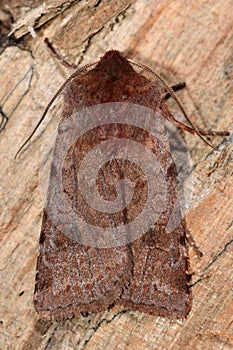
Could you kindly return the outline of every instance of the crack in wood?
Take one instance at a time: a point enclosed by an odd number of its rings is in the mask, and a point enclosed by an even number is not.
[[[227,251],[228,247],[233,243],[233,237],[230,241],[225,244],[223,249],[217,253],[214,257],[204,269],[201,275],[195,282],[190,285],[190,289],[191,288],[201,281],[204,277],[206,272],[219,258],[223,253]],[[232,223],[231,223],[229,227],[233,226],[232,225]]]
[[[17,109],[20,104],[29,91],[30,91],[31,83],[33,76],[33,70],[35,69],[31,65],[29,69],[24,75],[16,84],[11,90],[5,97],[0,107],[0,113],[2,117],[2,120],[0,124],[0,132],[2,132],[5,128],[7,124],[7,123],[11,117]],[[26,89],[20,97],[20,98],[16,104],[12,109],[8,115],[3,111],[4,106],[5,104],[12,95],[13,93],[26,78],[30,74],[28,82],[28,85]],[[4,124],[4,119],[6,119],[5,123]]]
[[[89,342],[92,338],[95,333],[105,321],[106,325],[107,324],[111,323],[112,321],[121,315],[126,313],[126,310],[122,310],[113,315],[114,316],[110,319],[103,318],[95,325],[97,326],[90,327],[89,331],[93,330],[93,331],[87,339],[86,338],[83,344],[79,344],[82,346],[77,350],[81,350],[85,349],[85,347]]]

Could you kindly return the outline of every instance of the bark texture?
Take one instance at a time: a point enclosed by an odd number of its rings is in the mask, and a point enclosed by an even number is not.
[[[57,125],[61,114],[61,101],[53,107],[32,141],[15,161],[14,156],[20,146],[33,129],[54,93],[65,79],[67,72],[54,60],[43,41],[46,36],[63,54],[68,61],[81,65],[94,61],[110,49],[116,49],[162,73],[172,85],[185,80],[188,89],[178,93],[195,125],[202,129],[231,131],[233,110],[233,44],[232,1],[209,0],[204,2],[196,1],[158,1],[150,0],[126,1],[36,1],[30,9],[31,1],[13,1],[10,5],[3,0],[0,6],[0,27],[2,50],[0,58],[0,112],[3,119],[0,137],[1,159],[0,204],[1,212],[0,250],[1,254],[0,265],[1,298],[0,303],[0,349],[7,349],[193,349],[231,349],[233,345],[232,265],[233,233],[232,227],[233,185],[232,139],[224,140],[220,136],[212,139],[215,146],[219,146],[219,151],[214,151],[195,136],[182,133],[188,145],[193,162],[192,183],[193,194],[186,218],[188,228],[203,254],[201,259],[190,249],[190,262],[193,274],[192,288],[193,300],[192,310],[186,319],[172,321],[165,318],[150,316],[140,312],[124,312],[116,307],[111,310],[58,323],[43,322],[33,309],[33,298],[38,242],[44,203],[40,194],[44,192],[40,172],[42,151]],[[4,36],[10,28],[14,31],[9,39]],[[177,115],[182,115],[171,102],[171,107]]]

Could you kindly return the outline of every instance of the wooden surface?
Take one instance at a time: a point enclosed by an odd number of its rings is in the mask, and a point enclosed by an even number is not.
[[[171,84],[183,81],[187,82],[187,89],[179,94],[196,126],[207,129],[232,131],[233,101],[233,28],[232,16],[233,4],[231,0],[193,1],[169,1],[139,0],[134,2],[126,1],[36,1],[33,10],[24,2],[14,0],[9,9],[16,23],[14,35],[19,41],[5,48],[0,57],[0,104],[9,121],[0,135],[0,177],[1,220],[0,247],[0,280],[1,284],[0,315],[0,349],[148,349],[195,349],[216,350],[233,348],[232,322],[233,318],[232,257],[233,247],[232,210],[233,204],[232,139],[224,140],[217,136],[212,142],[221,149],[215,152],[198,138],[182,133],[188,145],[193,161],[192,185],[193,193],[190,208],[187,213],[187,227],[204,255],[200,259],[190,248],[190,260],[192,277],[193,308],[187,319],[171,321],[165,318],[155,317],[138,312],[123,312],[116,308],[106,312],[59,323],[50,323],[42,321],[35,311],[32,304],[37,253],[43,206],[40,177],[41,157],[43,146],[50,137],[58,122],[61,106],[60,102],[53,107],[31,143],[15,161],[15,153],[36,124],[49,100],[68,74],[51,56],[43,42],[44,37],[48,37],[69,61],[82,64],[96,60],[108,49],[115,48],[126,53],[135,60],[143,62],[164,75]],[[5,17],[7,1],[0,3],[0,14],[9,26],[9,14]],[[175,109],[176,116],[182,114]]]

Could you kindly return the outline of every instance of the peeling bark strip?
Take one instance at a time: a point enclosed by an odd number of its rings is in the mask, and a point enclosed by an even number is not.
[[[191,309],[191,297],[188,285],[189,280],[187,254],[185,243],[185,223],[181,216],[177,193],[175,171],[164,126],[164,118],[176,123],[175,119],[169,111],[161,94],[161,88],[157,82],[152,82],[134,71],[128,60],[116,51],[108,51],[94,68],[70,79],[66,85],[64,96],[64,107],[58,133],[51,170],[47,201],[42,224],[34,300],[35,308],[44,319],[59,320],[70,318],[84,312],[95,312],[103,310],[114,305],[122,305],[125,309],[136,310],[171,318],[184,318]],[[85,182],[90,175],[95,164],[97,171],[86,188]],[[196,133],[194,129],[178,125],[191,132]],[[99,152],[91,154],[98,146]],[[128,185],[126,180],[130,181],[131,192]],[[116,202],[120,196],[123,202]],[[135,120],[140,120],[139,126]]]

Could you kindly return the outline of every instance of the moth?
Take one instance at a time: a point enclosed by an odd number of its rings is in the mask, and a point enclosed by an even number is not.
[[[181,214],[177,189],[175,166],[172,158],[164,125],[164,119],[170,121],[185,130],[200,135],[227,135],[227,133],[198,131],[193,125],[188,126],[176,120],[169,110],[163,97],[163,79],[148,68],[131,61],[115,50],[107,51],[98,62],[79,69],[65,82],[49,105],[37,126],[41,123],[48,109],[58,95],[63,93],[64,103],[52,164],[46,206],[44,211],[40,237],[40,251],[38,256],[34,302],[36,310],[45,320],[63,320],[85,313],[102,311],[116,305],[127,310],[137,310],[150,314],[173,318],[185,318],[191,309],[192,299],[189,287],[188,257],[186,245],[186,226]],[[85,199],[85,181],[97,161],[97,173],[86,189],[89,194],[89,202]],[[145,69],[157,78],[151,80],[134,70],[133,64]],[[116,202],[122,180],[124,183],[122,191],[123,205]],[[85,163],[85,157],[102,144],[104,146]],[[166,86],[167,92],[173,96],[183,111],[183,107],[171,88]],[[98,168],[98,161],[105,151],[108,156]],[[146,178],[147,173],[141,168],[141,164],[150,169],[150,180]],[[132,185],[131,192],[127,190],[127,178]],[[152,211],[145,212],[144,217],[140,215],[146,206]],[[146,116],[148,112],[152,117],[146,126]],[[103,199],[104,211],[97,206]],[[84,174],[81,178],[77,175],[82,167]],[[92,208],[92,201],[95,197],[99,198]],[[85,227],[79,226],[79,221],[87,223]],[[137,123],[129,122],[137,115]],[[100,122],[100,118],[106,114],[104,122]],[[85,127],[81,125],[80,119],[84,120]],[[136,153],[138,157],[136,161],[132,160]],[[47,41],[51,49],[56,53],[51,44]],[[155,190],[153,197],[148,196]],[[151,158],[147,158],[148,151]],[[116,205],[111,207],[113,201]],[[139,220],[134,224],[138,216]]]

